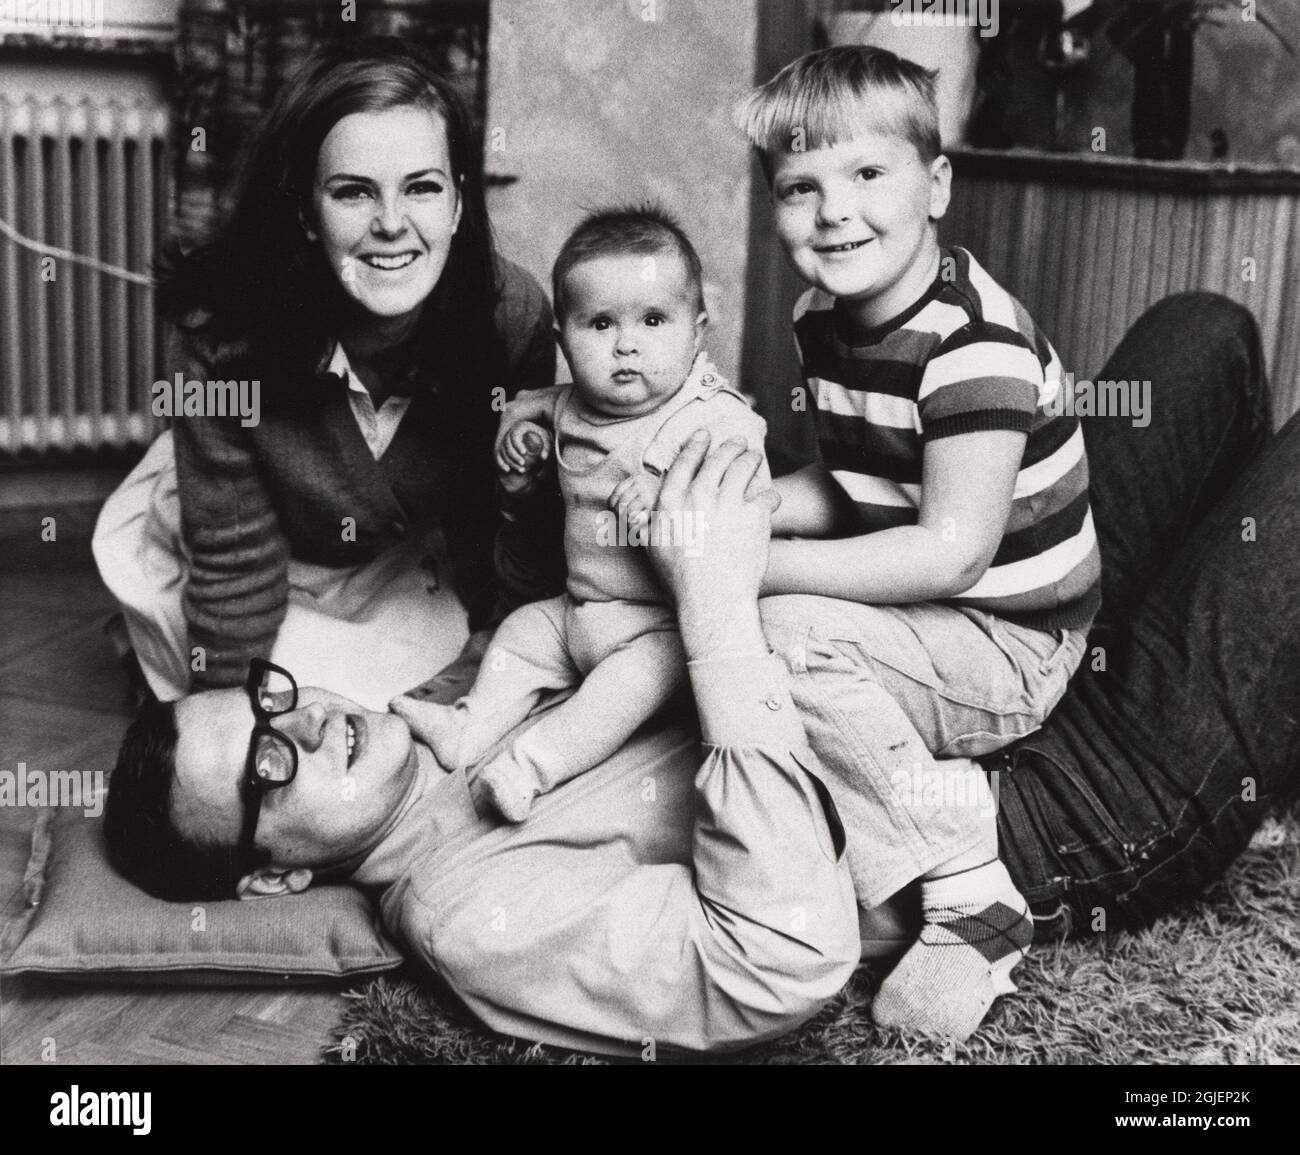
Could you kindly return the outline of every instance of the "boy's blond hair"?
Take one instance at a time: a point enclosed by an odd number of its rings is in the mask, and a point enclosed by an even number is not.
[[[736,106],[735,120],[757,152],[769,182],[772,177],[774,155],[782,152],[803,151],[849,141],[865,129],[881,130],[905,137],[915,146],[923,161],[928,164],[941,154],[939,117],[935,94],[935,73],[884,49],[862,45],[841,45],[810,52],[787,65],[778,74],[743,97]]]

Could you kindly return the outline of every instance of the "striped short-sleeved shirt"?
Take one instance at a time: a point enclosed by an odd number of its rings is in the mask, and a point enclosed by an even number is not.
[[[1088,466],[1079,420],[1061,404],[1067,382],[1058,356],[1021,303],[995,282],[967,251],[945,248],[940,275],[921,300],[888,323],[870,331],[857,325],[834,296],[812,289],[796,304],[794,327],[804,373],[813,399],[820,451],[826,468],[859,509],[864,533],[916,523],[920,506],[923,450],[928,441],[973,432],[1009,429],[1028,433],[1008,522],[992,564],[976,584],[951,600],[1041,628],[1087,628],[1100,605],[1100,559],[1088,497]]]

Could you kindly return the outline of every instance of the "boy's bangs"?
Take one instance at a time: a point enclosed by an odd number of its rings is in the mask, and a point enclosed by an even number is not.
[[[806,90],[797,94],[783,93],[760,103],[753,97],[741,115],[749,142],[768,158],[796,151],[807,151],[847,142],[866,132],[903,136],[919,146],[925,132],[918,123],[905,93],[883,88],[862,94],[842,89],[831,91]]]

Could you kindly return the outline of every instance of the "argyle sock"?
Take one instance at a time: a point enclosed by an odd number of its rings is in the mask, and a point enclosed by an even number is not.
[[[1028,906],[999,859],[949,876],[921,881],[924,926],[918,939],[883,982],[873,1004],[872,1015],[881,1026],[965,1040],[979,1027],[997,995],[1016,991],[1009,972],[1027,954],[1033,931]]]

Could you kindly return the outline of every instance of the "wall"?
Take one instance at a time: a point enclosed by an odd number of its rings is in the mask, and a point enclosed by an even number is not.
[[[486,165],[489,177],[518,177],[514,183],[490,189],[489,206],[501,250],[549,286],[549,268],[564,238],[588,208],[652,197],[677,214],[700,252],[706,275],[706,300],[712,318],[709,348],[722,371],[733,378],[740,359],[750,175],[746,146],[730,122],[732,102],[753,82],[755,0],[511,0],[492,3],[488,55],[489,106],[486,127]]]
[[[1094,379],[1128,328],[1149,305],[1172,293],[1209,289],[1247,305],[1258,322],[1272,390],[1274,425],[1279,426],[1300,408],[1300,328],[1294,323],[1300,310],[1300,173],[1235,171],[1195,164],[1068,156],[956,152],[953,201],[940,229],[944,242],[965,245],[996,279],[1022,300],[1077,377]]]

